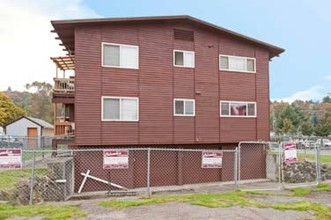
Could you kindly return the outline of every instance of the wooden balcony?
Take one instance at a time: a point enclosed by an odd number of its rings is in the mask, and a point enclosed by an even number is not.
[[[53,93],[60,94],[74,94],[75,90],[75,79],[73,78],[54,78],[54,84]]]
[[[54,78],[53,97],[53,103],[74,103],[75,84],[75,80],[72,76],[72,78]]]

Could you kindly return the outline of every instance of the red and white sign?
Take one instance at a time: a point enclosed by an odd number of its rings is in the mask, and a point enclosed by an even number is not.
[[[127,150],[117,150],[111,149],[113,150],[104,150],[103,153],[103,169],[127,169],[129,166],[129,151]]]
[[[6,148],[4,149],[0,149],[0,169],[21,169],[22,167],[22,153],[21,149],[11,148]]]
[[[285,163],[288,164],[294,163],[297,162],[297,158],[296,145],[295,143],[285,143],[284,145],[285,159]]]
[[[202,168],[222,168],[222,161],[223,153],[220,151],[203,151],[202,154]]]

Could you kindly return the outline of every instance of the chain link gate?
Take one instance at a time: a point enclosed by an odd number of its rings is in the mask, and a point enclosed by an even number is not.
[[[281,172],[282,180],[282,184],[283,188],[290,188],[305,187],[316,186],[319,184],[320,170],[319,157],[318,157],[320,149],[319,146],[317,146],[307,151],[306,149],[304,150],[298,149],[295,143],[291,142],[283,142],[280,144],[281,154],[281,163],[280,163],[282,174]],[[286,148],[291,145],[295,146],[296,152],[296,159],[293,161],[286,159],[285,155]]]
[[[242,190],[277,190],[289,188],[304,187],[316,186],[320,182],[321,176],[321,166],[319,162],[320,154],[320,150],[319,146],[309,150],[305,150],[297,149],[295,142],[283,142],[279,143],[267,142],[261,142],[243,141],[238,144],[239,153],[238,158],[238,172],[239,188]],[[289,146],[295,146],[295,154],[291,160],[286,159],[284,155],[290,153],[285,151]]]
[[[281,183],[281,169],[280,165],[281,157],[281,151],[280,147],[276,148],[272,148],[269,142],[242,141],[238,145],[239,152],[238,159],[238,171],[239,189],[244,190],[279,190],[282,188]]]

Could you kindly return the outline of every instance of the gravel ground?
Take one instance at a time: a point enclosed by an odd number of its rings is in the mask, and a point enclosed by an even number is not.
[[[265,209],[261,209],[252,207],[248,207],[242,208],[243,207],[220,208],[210,208],[192,205],[184,203],[164,203],[166,204],[151,205],[119,210],[114,210],[110,208],[94,209],[91,206],[87,209],[93,209],[92,213],[89,211],[90,215],[84,219],[86,219],[125,220],[123,219],[142,220],[156,220],[154,219],[163,220],[176,219],[180,220],[189,219],[198,220],[207,219],[214,220],[212,219],[250,220],[271,220],[286,219],[290,220],[295,219],[313,219],[313,213],[308,212],[286,211],[280,211],[269,208]]]
[[[121,209],[105,208],[98,205],[100,201],[119,199],[118,200],[138,199],[140,197],[107,198],[84,200],[75,200],[58,203],[53,202],[48,204],[59,205],[73,205],[78,206],[88,214],[84,219],[100,219],[119,220],[130,219],[137,220],[152,220],[156,219],[161,220],[172,220],[191,219],[195,220],[210,219],[252,220],[275,220],[282,219],[287,220],[306,219],[304,220],[314,219],[314,213],[310,211],[306,212],[294,211],[281,211],[269,208],[241,207],[237,206],[228,208],[210,208],[188,204],[189,203],[179,203],[175,202],[144,206]],[[279,203],[285,203],[305,200],[327,205],[327,206],[331,207],[331,192],[315,192],[303,197],[294,197],[284,196],[284,194],[288,194],[291,192],[283,190],[284,191],[273,191],[269,193],[281,194],[277,196],[249,195],[249,197],[255,200],[266,204]],[[182,193],[213,193],[231,191],[234,189],[218,186],[211,186],[206,188],[200,188],[193,191],[186,191]],[[43,219],[39,216],[34,218],[12,218],[16,220],[36,219]],[[171,194],[166,192],[161,193],[156,193],[156,194]],[[172,194],[183,194],[180,192],[173,193]]]

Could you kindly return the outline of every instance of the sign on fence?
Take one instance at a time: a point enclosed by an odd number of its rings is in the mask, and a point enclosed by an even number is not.
[[[119,150],[113,149],[111,150],[104,150],[103,153],[103,169],[127,169],[129,166],[129,151],[127,150]]]
[[[284,145],[285,161],[286,164],[289,164],[297,162],[297,158],[296,145],[295,143],[285,143]]]
[[[12,148],[8,149],[0,149],[0,169],[21,169],[22,167],[22,153],[21,149],[15,149]]]
[[[222,159],[223,155],[221,151],[203,151],[202,154],[202,168],[222,168]]]

